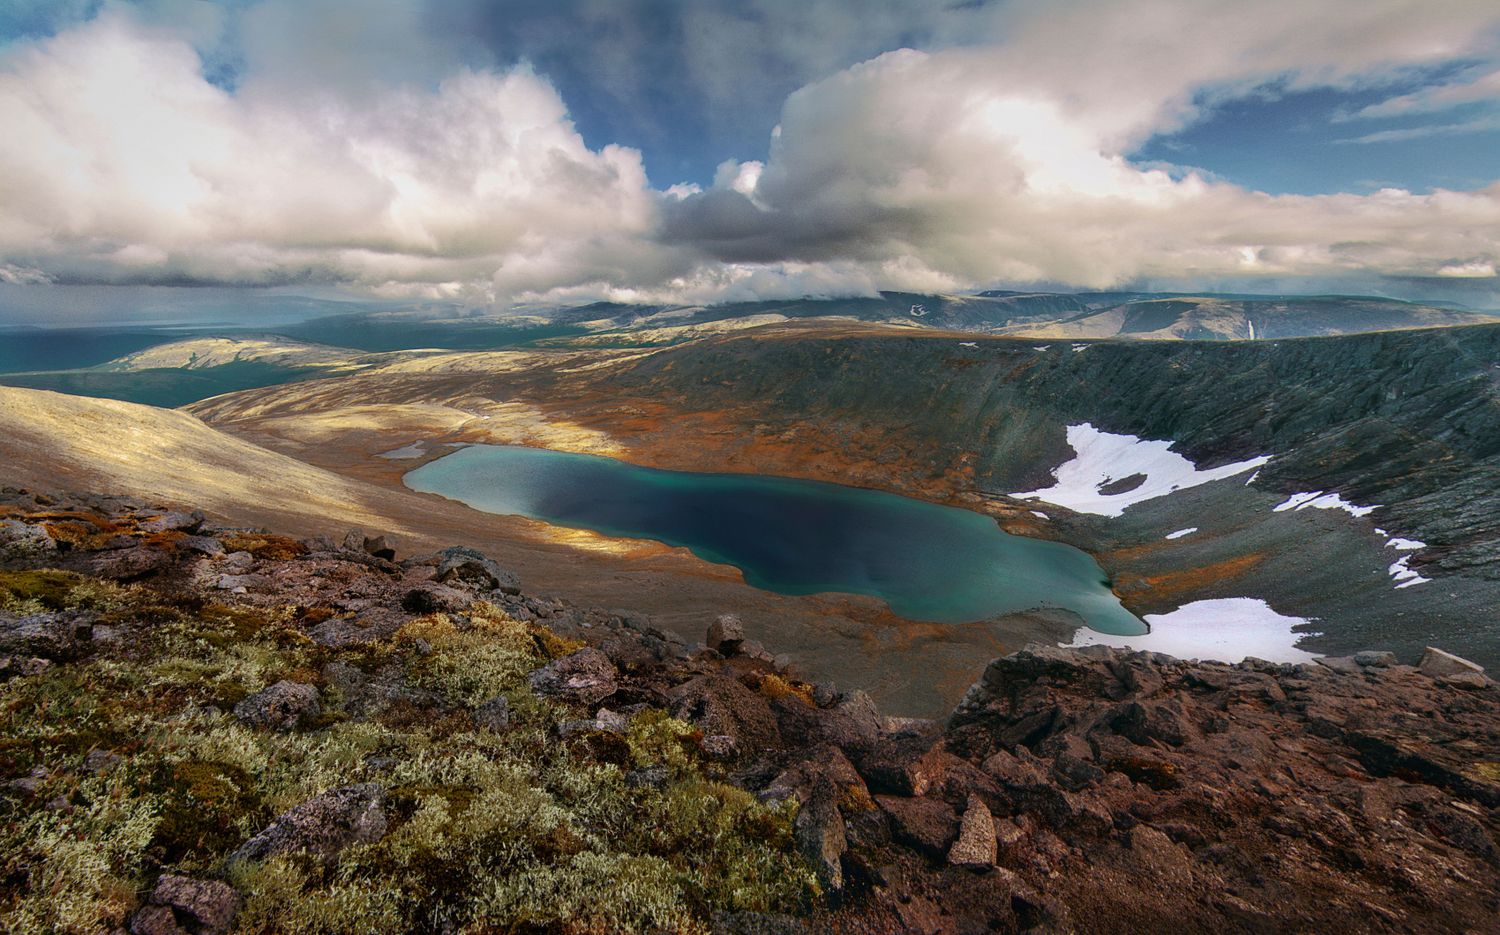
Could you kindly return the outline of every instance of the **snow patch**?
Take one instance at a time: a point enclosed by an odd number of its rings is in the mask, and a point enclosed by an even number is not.
[[[1185,659],[1211,659],[1235,664],[1250,656],[1274,662],[1298,663],[1311,661],[1318,655],[1296,648],[1299,638],[1316,634],[1294,632],[1294,627],[1309,623],[1308,619],[1276,613],[1265,601],[1251,598],[1223,598],[1191,602],[1169,613],[1144,616],[1151,632],[1140,636],[1118,636],[1080,629],[1071,646],[1102,645],[1163,653]]]
[[[1402,557],[1388,567],[1388,572],[1397,583],[1394,587],[1401,589],[1430,582],[1432,579],[1427,578],[1409,567],[1411,556],[1407,555]]]
[[[1356,517],[1363,517],[1378,509],[1380,505],[1361,506],[1345,501],[1339,494],[1316,491],[1292,494],[1287,500],[1273,508],[1273,512],[1298,511],[1308,508],[1323,509],[1340,509]]]
[[[1247,487],[1253,484],[1258,477],[1260,472],[1257,468],[1246,481],[1245,484]]]
[[[1071,349],[1074,353],[1085,351],[1091,346],[1087,344],[1075,344],[1077,343],[1071,345]]]
[[[1265,456],[1201,471],[1188,459],[1170,450],[1173,442],[1141,439],[1135,436],[1102,432],[1089,423],[1067,426],[1067,439],[1076,456],[1053,471],[1056,482],[1052,487],[1012,495],[1022,499],[1038,499],[1081,512],[1118,517],[1131,505],[1217,480],[1233,476],[1265,464],[1271,459]],[[1099,489],[1116,480],[1138,475],[1145,475],[1145,480],[1133,489],[1113,494],[1102,493]]]
[[[977,342],[959,342],[959,346],[964,347],[973,348],[977,348],[978,346]]]
[[[1046,520],[1050,519],[1048,515],[1043,512],[1034,510],[1030,511],[1032,515],[1041,519]]]
[[[1051,345],[1045,345],[1041,346],[1034,346],[1033,350],[1041,352],[1049,349]]]
[[[421,458],[426,452],[422,442],[414,442],[405,446],[380,453],[376,456],[386,459],[399,460]]]
[[[1413,551],[1422,549],[1426,547],[1426,543],[1418,540],[1395,537],[1391,537],[1385,544],[1387,548],[1392,548],[1398,551]]]
[[[1164,538],[1168,540],[1175,540],[1189,535],[1198,531],[1198,527],[1189,527],[1184,529],[1178,530],[1168,534]]]

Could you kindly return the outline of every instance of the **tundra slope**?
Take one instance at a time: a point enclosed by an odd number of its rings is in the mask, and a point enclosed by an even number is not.
[[[0,737],[8,754],[0,763],[0,918],[11,931],[89,931],[127,924],[136,935],[280,931],[829,932],[1145,931],[1169,918],[1180,931],[1485,931],[1500,910],[1500,688],[1473,667],[1435,652],[1413,669],[1380,652],[1306,665],[1189,663],[1154,654],[1036,647],[993,660],[944,722],[881,717],[864,693],[801,680],[752,640],[735,617],[700,617],[708,642],[694,645],[652,621],[549,600],[479,553],[457,548],[401,560],[384,536],[297,539],[211,524],[201,515],[119,498],[37,496],[11,487],[0,496]]]
[[[1128,606],[1139,613],[1165,613],[1196,600],[1241,597],[1268,599],[1279,612],[1317,620],[1305,647],[1330,653],[1381,644],[1414,659],[1426,642],[1450,643],[1487,662],[1500,662],[1500,634],[1491,610],[1500,603],[1500,517],[1492,506],[1500,480],[1500,326],[1481,326],[1264,342],[1036,342],[825,320],[771,324],[670,347],[623,350],[533,350],[481,358],[458,354],[326,381],[232,394],[192,407],[215,426],[338,471],[381,472],[393,484],[412,462],[371,468],[373,444],[448,441],[522,443],[607,454],[655,467],[782,474],[882,488],[987,511],[1010,532],[1061,539],[1096,554]],[[1139,503],[1117,518],[1094,517],[1010,496],[1049,487],[1056,467],[1073,457],[1066,430],[1085,423],[1103,431],[1167,441],[1203,469],[1270,455],[1260,471]],[[344,413],[418,404],[467,413],[467,421],[399,437],[328,430]],[[1335,492],[1350,504],[1379,507],[1363,519],[1325,509],[1274,510],[1295,493]],[[1394,575],[1407,568],[1433,582],[1397,590]],[[1425,543],[1415,551],[1394,549],[1392,538]],[[1189,526],[1200,530],[1185,538],[1165,538]]]

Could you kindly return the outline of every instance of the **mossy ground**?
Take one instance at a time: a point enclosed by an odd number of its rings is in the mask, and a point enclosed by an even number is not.
[[[587,714],[531,694],[526,673],[575,646],[485,604],[464,618],[419,617],[387,641],[338,653],[318,646],[295,628],[307,609],[261,609],[165,600],[154,592],[57,572],[0,573],[0,602],[13,612],[87,608],[122,635],[105,651],[0,685],[0,931],[95,933],[120,925],[160,872],[224,876],[226,855],[283,811],[332,787],[374,781],[387,787],[389,832],[379,842],[349,848],[333,866],[294,854],[236,866],[228,878],[245,897],[237,932],[558,932],[701,931],[713,910],[792,910],[807,903],[816,887],[790,841],[791,806],[767,806],[725,782],[700,755],[696,730],[655,710],[635,715],[626,734],[556,738],[556,724]],[[287,733],[250,730],[230,713],[235,702],[282,678],[318,684],[325,714],[312,729]],[[357,718],[322,673],[334,661],[368,672],[397,670],[402,686],[427,702],[399,702]],[[468,710],[498,695],[510,700],[511,728],[501,733],[475,727]],[[660,786],[627,782],[630,769],[661,766],[669,779]],[[39,768],[47,771],[31,791],[13,784]],[[93,750],[118,755],[106,763],[83,764]]]

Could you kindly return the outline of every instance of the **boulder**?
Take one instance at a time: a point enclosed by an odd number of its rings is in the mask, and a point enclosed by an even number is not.
[[[196,531],[203,523],[206,517],[200,512],[187,513],[175,511],[169,511],[145,518],[136,527],[143,532],[156,533],[175,531],[191,533]]]
[[[838,808],[839,790],[829,779],[823,778],[814,785],[806,802],[798,812],[794,822],[794,838],[799,851],[812,868],[825,892],[831,894],[839,892],[843,887],[842,857],[847,848],[845,824]]]
[[[1464,673],[1484,673],[1483,667],[1466,659],[1437,648],[1428,646],[1425,651],[1418,665],[1418,670],[1433,678],[1437,678]]]
[[[959,833],[960,822],[954,810],[943,801],[916,797],[883,796],[876,796],[876,802],[891,819],[893,835],[896,840],[936,860],[943,860]]]
[[[593,705],[614,694],[617,687],[617,671],[604,652],[592,647],[586,647],[571,654],[561,657],[531,673],[529,679],[532,689],[538,694],[580,704]]]
[[[507,699],[503,696],[498,696],[485,702],[476,708],[472,714],[472,721],[476,727],[496,732],[500,732],[509,728],[510,722],[510,707]]]
[[[993,818],[987,807],[977,797],[971,796],[962,817],[958,837],[948,853],[948,862],[953,865],[974,869],[984,869],[995,865],[997,854],[997,837]]]
[[[900,734],[880,740],[859,761],[863,776],[873,791],[904,796],[920,796],[926,794],[932,786],[941,780],[945,768],[952,762],[958,759],[942,750],[942,742],[930,734]]]
[[[44,526],[37,524],[29,524],[15,519],[2,519],[0,523],[0,560],[27,559],[49,554],[57,551],[58,546],[51,534]]]
[[[731,737],[738,753],[748,755],[781,745],[778,723],[765,698],[747,688],[737,680],[719,675],[703,675],[675,687],[668,696],[673,716],[692,723],[708,735],[723,735]]]
[[[1362,667],[1384,668],[1397,664],[1397,659],[1394,653],[1386,651],[1362,651],[1355,654],[1353,658],[1356,664]]]
[[[773,801],[795,797],[800,803],[807,804],[814,795],[815,790],[825,784],[831,784],[838,795],[837,801],[845,811],[861,811],[873,808],[874,803],[862,778],[840,749],[830,744],[807,749],[802,757],[780,773],[759,795],[762,800]]]
[[[401,599],[401,608],[415,614],[460,612],[469,608],[474,602],[474,598],[468,593],[446,585],[429,583],[421,585],[408,591]]]
[[[383,810],[386,794],[384,787],[373,783],[364,783],[331,790],[292,808],[275,819],[272,824],[241,846],[228,858],[231,864],[246,860],[262,860],[277,854],[303,851],[331,862],[344,848],[357,843],[373,843],[385,836],[387,825]]]
[[[362,548],[365,553],[378,558],[390,561],[395,559],[396,554],[393,542],[384,535],[363,538]]]
[[[159,548],[139,546],[134,548],[115,550],[98,554],[89,564],[92,574],[119,581],[130,581],[151,575],[170,567],[173,562],[171,555]]]
[[[435,578],[438,582],[483,591],[499,590],[504,593],[514,595],[520,592],[519,578],[476,550],[460,547],[451,547],[437,553],[438,562]]]
[[[379,637],[378,633],[351,620],[342,618],[335,618],[324,621],[308,632],[308,636],[316,643],[327,648],[338,650],[367,644],[376,641]]]
[[[211,557],[216,557],[224,555],[226,550],[219,540],[210,536],[189,535],[175,541],[178,549]]]
[[[174,935],[181,932],[190,935],[220,935],[229,931],[240,908],[240,898],[227,883],[168,874],[160,877],[148,898],[148,904],[131,919],[130,930],[135,935]]]
[[[261,691],[244,698],[234,706],[233,713],[242,722],[251,727],[281,730],[292,730],[308,719],[315,718],[321,713],[318,690],[312,685],[283,680]]]
[[[735,614],[725,614],[720,616],[707,628],[706,642],[708,646],[726,656],[732,656],[739,650],[746,638],[742,620]]]

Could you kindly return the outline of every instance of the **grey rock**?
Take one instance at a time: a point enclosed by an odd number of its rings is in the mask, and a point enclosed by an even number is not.
[[[961,820],[958,838],[950,849],[948,855],[948,862],[953,865],[975,869],[991,868],[995,863],[997,855],[997,837],[993,817],[982,801],[971,795]]]
[[[472,714],[472,721],[476,727],[493,731],[500,732],[508,729],[510,725],[510,708],[507,697],[498,696],[485,702],[477,707]]]
[[[1355,657],[1351,656],[1329,657],[1316,657],[1315,663],[1333,671],[1345,674],[1358,674],[1362,673],[1362,668],[1357,662]]]
[[[441,584],[424,584],[406,592],[401,601],[401,607],[406,611],[417,614],[459,612],[467,609],[474,603],[474,599],[469,593]]]
[[[617,674],[614,666],[603,652],[592,647],[587,647],[558,659],[532,672],[529,677],[530,685],[537,694],[581,704],[595,704],[615,693],[617,686]]]
[[[473,588],[482,591],[500,590],[504,593],[514,595],[521,591],[518,577],[476,550],[459,547],[451,547],[436,554],[439,559],[435,578],[438,582]]]
[[[704,755],[714,760],[729,760],[738,755],[739,749],[734,737],[726,734],[710,734],[703,737],[700,743],[700,747]]]
[[[233,712],[240,721],[252,727],[285,730],[293,729],[306,719],[316,717],[321,713],[318,691],[316,686],[284,680],[241,700],[234,707]]]
[[[386,796],[386,789],[379,784],[365,783],[331,790],[290,809],[234,852],[228,860],[231,864],[246,860],[262,860],[279,853],[304,852],[332,861],[344,848],[357,843],[374,843],[386,834],[387,825],[383,810]]]
[[[362,549],[365,553],[375,557],[387,560],[394,560],[396,554],[393,541],[383,534],[375,537],[367,537],[363,539]]]
[[[212,537],[196,535],[189,535],[177,540],[176,545],[180,549],[212,557],[225,555],[225,549],[220,541]]]
[[[1489,687],[1492,683],[1490,679],[1481,672],[1464,671],[1438,677],[1437,681],[1441,684],[1449,687],[1467,690],[1482,690]]]
[[[1467,672],[1484,674],[1483,667],[1466,659],[1437,648],[1428,646],[1418,665],[1419,671],[1434,678]]]
[[[233,575],[225,574],[218,577],[214,582],[215,588],[222,590],[235,591],[242,588],[246,590],[263,587],[269,584],[269,580],[265,575],[253,574]]]
[[[172,563],[172,557],[163,549],[144,547],[137,547],[100,553],[89,562],[92,572],[98,576],[120,581],[128,581],[148,576],[169,567]]]
[[[622,735],[628,732],[630,720],[628,715],[605,708],[600,708],[596,714],[595,721],[601,730]]]
[[[658,766],[654,766],[631,770],[625,774],[624,781],[628,787],[660,789],[666,785],[669,779],[669,774],[666,768]]]
[[[379,638],[379,634],[371,629],[344,618],[334,618],[325,621],[308,632],[308,636],[316,643],[330,649],[339,650],[374,642]]]
[[[706,641],[709,647],[727,656],[737,654],[746,638],[742,620],[735,614],[725,614],[720,616],[708,627]]]
[[[250,567],[254,564],[255,560],[254,556],[249,552],[245,551],[238,551],[227,554],[224,558],[223,561],[224,566],[231,569],[246,569]]]
[[[25,523],[14,519],[0,520],[0,560],[33,558],[52,553],[57,550],[57,543],[44,526]]]
[[[846,827],[837,805],[839,794],[836,785],[824,778],[814,786],[807,801],[798,812],[794,822],[794,839],[799,851],[812,868],[824,890],[835,894],[843,888],[842,856],[847,848]]]
[[[79,767],[80,772],[91,774],[96,774],[104,771],[121,762],[124,758],[119,754],[108,750],[96,749],[86,754]]]
[[[138,529],[148,533],[156,533],[172,531],[194,532],[201,526],[205,518],[203,514],[198,512],[190,513],[175,511],[170,511],[151,516],[138,523]]]
[[[1385,668],[1396,664],[1397,659],[1394,653],[1386,651],[1362,651],[1354,655],[1354,661],[1358,666],[1367,667]]]

